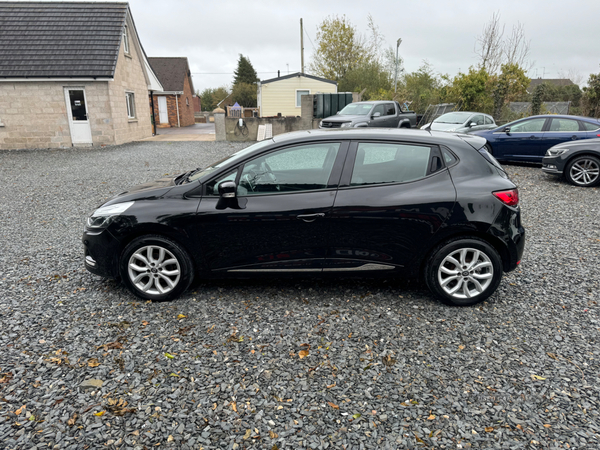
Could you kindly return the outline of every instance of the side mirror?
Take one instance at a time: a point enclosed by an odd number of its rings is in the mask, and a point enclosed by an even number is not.
[[[506,134],[510,134],[510,127],[504,127],[503,130]]]
[[[372,116],[372,118],[376,118],[381,116],[381,113],[379,112],[375,112]]]
[[[236,197],[236,193],[237,187],[235,182],[233,181],[222,181],[218,186],[218,191],[221,198],[234,198]]]
[[[471,122],[469,125],[469,127],[473,127],[478,125],[474,122]]]

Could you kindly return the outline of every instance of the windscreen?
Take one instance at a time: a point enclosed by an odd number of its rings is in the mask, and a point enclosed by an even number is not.
[[[371,103],[351,103],[344,107],[339,113],[339,115],[367,115],[374,105]]]
[[[453,113],[448,113],[441,116],[434,120],[435,124],[436,123],[461,124],[465,122],[471,114],[462,112],[451,112]]]

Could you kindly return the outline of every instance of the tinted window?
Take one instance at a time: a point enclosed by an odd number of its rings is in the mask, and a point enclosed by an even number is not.
[[[257,158],[245,164],[239,182],[238,195],[251,195],[267,193],[273,193],[294,192],[327,188],[329,178],[341,143],[318,143],[279,150]]]
[[[535,119],[528,120],[518,123],[514,124],[510,126],[510,132],[515,133],[524,132],[522,133],[531,132],[541,132],[543,128],[546,118],[537,118]]]
[[[582,122],[583,125],[585,130],[588,131],[592,131],[596,130],[600,128],[600,125],[587,122]]]
[[[228,174],[217,179],[213,180],[207,184],[207,188],[206,191],[207,195],[219,195],[218,186],[221,182],[226,181],[235,181],[237,174],[237,168],[236,170]]]
[[[351,181],[352,186],[388,183],[395,183],[412,181],[425,177],[432,151],[430,147],[406,144],[368,143],[359,143]]]
[[[564,119],[552,118],[549,131],[563,132],[574,131],[579,131],[579,122],[575,120],[568,119]]]
[[[384,106],[386,114],[387,115],[395,115],[396,111],[393,103],[386,103]]]
[[[385,112],[383,104],[377,104],[373,109],[373,110],[371,114],[373,115],[376,113],[380,113],[381,116],[383,116]]]

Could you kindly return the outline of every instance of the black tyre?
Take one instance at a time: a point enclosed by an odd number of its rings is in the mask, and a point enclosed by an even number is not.
[[[147,235],[135,239],[125,248],[120,261],[120,271],[123,282],[133,294],[141,298],[156,301],[168,301],[176,298],[188,288],[193,278],[193,265],[186,251],[177,243],[167,238],[156,235]]]
[[[588,155],[581,155],[583,156],[576,157],[568,163],[565,173],[566,179],[573,185],[581,187],[592,187],[598,185],[600,182],[600,159],[594,156]]]
[[[439,298],[443,303],[454,306],[470,306],[485,300],[495,292],[502,278],[502,261],[497,251],[485,241],[475,238],[459,238],[442,244],[435,249],[426,265],[425,272],[425,280],[431,292]]]

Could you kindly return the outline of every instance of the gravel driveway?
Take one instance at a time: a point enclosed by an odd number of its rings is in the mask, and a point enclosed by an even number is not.
[[[537,167],[505,166],[519,187],[528,238],[521,267],[504,278],[495,296],[475,307],[451,309],[434,300],[421,284],[394,281],[232,281],[200,282],[179,300],[169,303],[148,303],[137,300],[119,284],[92,275],[83,268],[81,236],[84,217],[108,197],[134,184],[204,165],[247,145],[218,142],[146,142],[101,149],[3,152],[0,157],[0,448],[14,449],[49,448],[313,449],[482,448],[600,448],[598,313],[600,273],[600,206],[598,189],[579,189],[545,176]]]

